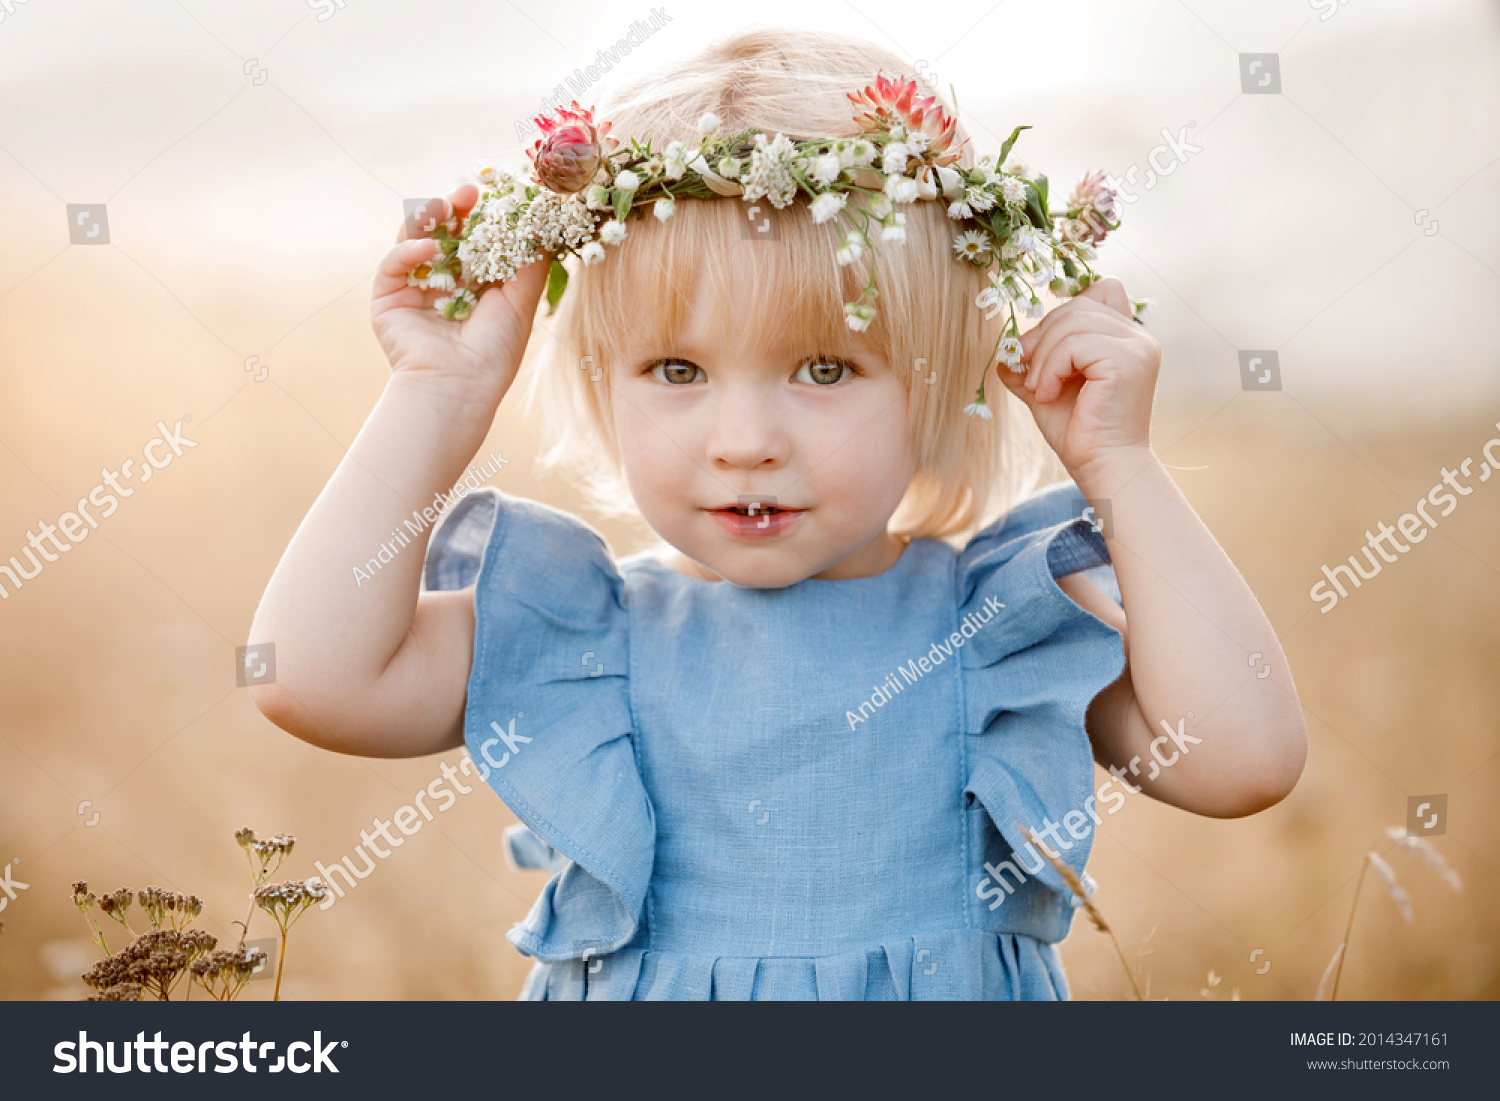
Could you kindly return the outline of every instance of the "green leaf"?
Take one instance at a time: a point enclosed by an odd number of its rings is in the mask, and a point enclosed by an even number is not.
[[[1002,145],[995,163],[996,171],[1002,171],[1005,160],[1022,130],[1033,128],[1029,124],[1016,127]]]
[[[1047,184],[1045,177],[1041,177],[1038,181],[1026,181],[1027,192],[1026,209],[1033,225],[1045,230],[1050,230],[1052,224],[1046,209],[1046,204],[1045,196]]]
[[[612,202],[615,218],[623,223],[631,206],[634,193],[617,189],[612,192]]]
[[[549,308],[548,313],[549,317],[556,308],[566,288],[569,276],[567,270],[561,261],[555,258],[551,262],[548,276],[546,290],[546,296]]]
[[[1062,259],[1062,265],[1065,275],[1069,278],[1078,278],[1079,270],[1076,264],[1071,258],[1064,256]]]

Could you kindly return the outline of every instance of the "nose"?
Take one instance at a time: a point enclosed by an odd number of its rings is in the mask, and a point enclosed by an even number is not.
[[[785,465],[789,455],[790,441],[785,422],[785,412],[772,397],[753,386],[739,386],[726,391],[723,400],[715,403],[707,412],[711,418],[707,434],[707,458],[716,469],[775,469]]]

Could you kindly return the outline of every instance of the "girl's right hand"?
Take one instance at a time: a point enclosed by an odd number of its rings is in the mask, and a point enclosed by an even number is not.
[[[433,306],[446,292],[407,285],[407,276],[415,267],[439,254],[437,242],[428,237],[407,239],[405,219],[395,245],[381,260],[373,284],[371,314],[373,328],[394,373],[440,396],[466,403],[480,399],[498,404],[511,385],[521,362],[549,266],[547,255],[518,272],[512,281],[485,289],[468,318],[462,322],[446,319]],[[463,184],[444,201],[440,221],[455,214],[460,224],[467,218],[480,193],[474,184]]]

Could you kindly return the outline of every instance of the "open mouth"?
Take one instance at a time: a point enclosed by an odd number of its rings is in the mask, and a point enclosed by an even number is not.
[[[722,510],[736,513],[743,516],[774,515],[779,513],[798,510],[787,509],[772,505],[747,505],[743,506],[732,506]]]

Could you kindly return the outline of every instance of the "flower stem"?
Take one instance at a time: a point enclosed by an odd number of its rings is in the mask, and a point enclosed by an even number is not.
[[[1336,966],[1332,991],[1330,995],[1330,1001],[1336,1000],[1338,987],[1343,965],[1348,953],[1348,944],[1362,884],[1365,873],[1370,864],[1370,855],[1368,851],[1357,879],[1354,895],[1343,941],[1343,952]]]

